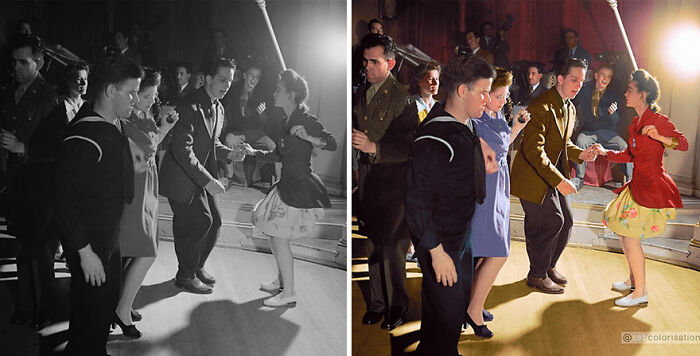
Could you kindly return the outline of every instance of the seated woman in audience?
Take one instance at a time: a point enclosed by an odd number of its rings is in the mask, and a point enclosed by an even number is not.
[[[158,200],[158,172],[155,160],[155,156],[158,145],[179,118],[173,106],[163,106],[158,115],[162,126],[158,127],[151,109],[156,99],[161,76],[157,71],[147,70],[139,89],[139,98],[129,118],[125,120],[124,133],[128,137],[134,164],[134,198],[131,204],[126,205],[120,223],[118,240],[122,257],[128,259],[124,265],[122,292],[115,313],[115,321],[121,328],[125,336],[136,338],[141,336],[140,331],[133,325],[134,321],[142,320],[140,314],[133,310],[134,299],[148,271],[155,260],[158,245],[157,234]]]
[[[625,94],[627,106],[633,108],[637,114],[628,128],[629,133],[628,146],[625,151],[610,151],[598,146],[601,155],[606,155],[608,160],[619,163],[633,162],[634,166],[631,181],[614,192],[620,194],[606,206],[603,217],[605,225],[619,236],[622,248],[628,263],[630,274],[626,281],[613,283],[613,289],[623,292],[632,291],[629,295],[615,301],[616,305],[626,307],[636,306],[648,303],[647,296],[645,270],[645,257],[641,245],[642,239],[658,236],[664,232],[667,220],[675,219],[675,208],[683,206],[679,191],[672,179],[664,169],[663,158],[666,149],[686,151],[689,146],[686,137],[678,131],[669,118],[659,113],[658,100],[661,94],[658,81],[645,70],[637,70],[632,75]]]
[[[490,95],[491,99],[488,103],[481,118],[473,120],[478,135],[495,151],[500,170],[486,176],[486,195],[484,203],[476,206],[471,224],[472,254],[476,260],[471,297],[467,310],[468,316],[467,321],[473,328],[478,337],[490,338],[494,335],[483,322],[492,320],[493,316],[487,311],[483,310],[486,298],[499,272],[509,255],[510,239],[510,180],[507,160],[508,148],[529,121],[530,115],[526,110],[520,111],[515,118],[511,129],[501,111],[508,100],[513,79],[512,73],[502,68],[495,67],[497,75],[491,87]]]
[[[411,89],[415,93],[414,97],[417,107],[419,119],[421,122],[425,119],[435,103],[434,96],[438,94],[439,87],[440,67],[438,63],[434,62],[430,62],[421,65],[418,73],[415,79],[415,83]]]
[[[263,290],[276,295],[263,301],[264,306],[275,307],[294,306],[296,302],[293,262],[290,245],[290,239],[308,236],[312,233],[316,221],[321,215],[323,208],[331,208],[329,196],[321,180],[311,169],[312,152],[316,148],[333,151],[337,148],[336,140],[327,132],[316,118],[309,114],[304,102],[308,95],[308,86],[306,80],[293,70],[287,69],[280,74],[280,79],[273,94],[275,106],[281,108],[285,116],[278,122],[282,133],[274,152],[280,156],[282,164],[281,178],[266,197],[255,205],[252,219],[255,227],[269,237],[271,248],[277,264],[277,277],[273,282],[260,285]],[[266,152],[250,149],[250,153],[260,155]]]

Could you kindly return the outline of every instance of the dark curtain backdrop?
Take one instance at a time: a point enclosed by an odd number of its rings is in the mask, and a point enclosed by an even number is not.
[[[612,11],[606,0],[529,0],[525,1],[503,0],[398,0],[395,20],[384,20],[388,33],[400,43],[411,43],[437,60],[446,62],[452,49],[463,40],[462,33],[471,28],[477,28],[482,21],[489,20],[498,28],[505,22],[507,13],[514,17],[512,28],[505,34],[510,45],[509,57],[511,61],[522,60],[534,60],[549,64],[560,45],[560,30],[567,27],[576,29],[580,36],[580,45],[594,55],[606,51],[625,51],[624,42],[618,28]],[[644,67],[648,64],[650,31],[653,6],[652,0],[619,0],[619,10],[639,66]],[[353,14],[357,13],[363,16],[378,16],[378,1],[353,1]],[[353,15],[353,24],[370,19],[357,18]]]

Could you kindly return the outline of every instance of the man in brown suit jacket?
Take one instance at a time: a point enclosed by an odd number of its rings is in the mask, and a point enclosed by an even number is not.
[[[493,53],[488,50],[484,48],[480,47],[480,39],[481,35],[476,31],[470,30],[465,33],[466,47],[463,44],[455,48],[454,54],[465,53],[471,53],[475,55],[480,58],[484,59],[488,64],[493,65],[494,63],[494,57]]]
[[[530,262],[530,269],[527,279],[527,285],[546,293],[559,294],[564,292],[564,288],[554,283],[564,284],[568,281],[556,271],[555,266],[568,241],[573,223],[568,195],[577,191],[569,179],[570,175],[569,158],[578,162],[595,160],[597,149],[593,147],[583,150],[570,142],[576,116],[575,106],[570,101],[581,89],[587,68],[587,62],[573,57],[563,61],[557,69],[557,84],[552,88],[531,102],[527,109],[531,114],[531,122],[525,127],[521,146],[514,160],[511,175],[511,193],[519,198],[525,214],[525,226],[526,246]]]

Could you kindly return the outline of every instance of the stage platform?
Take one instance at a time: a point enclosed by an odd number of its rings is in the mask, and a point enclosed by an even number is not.
[[[346,198],[337,196],[331,196],[332,207],[324,210],[324,215],[316,224],[314,230],[310,236],[291,240],[292,252],[295,258],[343,269],[347,269],[347,231]],[[268,239],[255,229],[251,222],[251,216],[254,205],[266,196],[259,189],[240,187],[232,187],[225,193],[216,197],[222,215],[222,226],[217,246],[222,246],[261,252],[270,252]],[[162,240],[172,241],[172,211],[166,198],[161,197],[159,208],[159,235]]]
[[[677,215],[675,219],[668,222],[666,230],[661,236],[643,240],[642,244],[646,257],[652,259],[700,270],[700,246],[692,239],[700,240],[700,199],[694,197],[682,196],[684,207],[676,209]],[[616,197],[613,190],[620,185],[613,182],[601,187],[584,186],[580,192],[571,196],[574,224],[568,245],[615,252],[622,252],[618,237],[602,224],[602,215],[606,205]],[[511,196],[511,240],[516,241],[524,241],[524,213],[517,197]],[[364,257],[365,243],[365,237],[355,233],[357,229],[353,226],[353,259]]]

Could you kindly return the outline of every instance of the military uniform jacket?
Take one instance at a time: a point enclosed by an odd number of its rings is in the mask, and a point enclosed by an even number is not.
[[[212,101],[204,88],[200,88],[176,108],[180,118],[172,129],[172,138],[162,162],[159,178],[160,194],[170,199],[184,203],[190,203],[196,192],[205,187],[211,180],[218,179],[218,172],[216,160],[217,155],[224,157],[231,150],[219,142],[218,138],[222,129],[224,114],[223,105],[217,101]]]
[[[376,154],[372,155],[361,153],[359,160],[361,174],[358,195],[361,204],[384,205],[403,205],[405,189],[405,178],[410,157],[410,149],[413,134],[419,123],[416,105],[406,89],[390,74],[369,103],[366,99],[366,92],[369,87],[369,83],[363,86],[357,91],[353,113],[355,117],[355,129],[364,132],[372,142],[376,143]]]
[[[521,145],[513,162],[511,173],[511,194],[528,201],[539,204],[543,202],[546,192],[549,187],[555,188],[563,179],[570,179],[569,159],[579,163],[584,162],[578,158],[582,150],[571,142],[571,136],[575,125],[576,110],[572,102],[565,105],[555,86],[540,96],[532,100],[527,109],[531,114],[531,120],[523,129]],[[558,164],[562,166],[562,172],[557,168]]]
[[[15,102],[14,94],[17,86],[11,86],[3,94],[0,105],[0,127],[14,134],[25,146],[25,154],[19,155],[0,148],[0,189],[6,185],[10,205],[15,205],[18,199],[30,199],[29,193],[33,197],[49,199],[54,187],[46,182],[54,182],[48,175],[54,174],[57,157],[57,149],[67,124],[63,119],[59,118],[54,111],[55,105],[55,93],[39,74],[23,94],[19,101]]]

